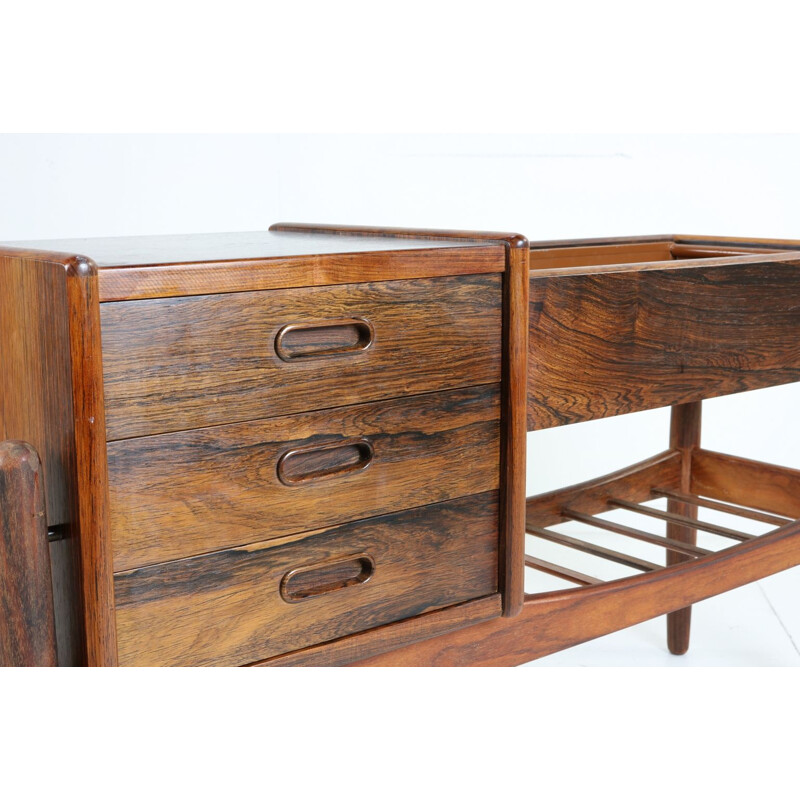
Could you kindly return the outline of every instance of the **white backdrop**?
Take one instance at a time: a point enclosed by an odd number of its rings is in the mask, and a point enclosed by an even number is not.
[[[672,233],[800,238],[797,192],[800,181],[800,135],[734,135],[661,136],[639,135],[135,135],[48,135],[0,135],[0,241],[58,237],[253,230],[281,221],[513,230],[534,239]],[[529,439],[529,493],[598,475],[656,452],[666,445],[668,414],[661,410],[539,433]],[[704,415],[704,444],[711,448],[800,468],[800,384],[710,401]],[[800,586],[784,605],[799,607]],[[800,632],[800,619],[782,622]]]

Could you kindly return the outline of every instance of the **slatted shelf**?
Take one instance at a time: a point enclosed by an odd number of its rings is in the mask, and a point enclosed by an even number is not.
[[[746,541],[756,537],[752,534],[741,532],[725,527],[695,519],[685,515],[663,511],[640,504],[612,498],[608,500],[609,507],[626,509],[641,514],[681,525],[689,529],[700,530],[740,541]]]
[[[550,542],[550,552],[566,556],[569,550],[576,550],[598,559],[634,569],[643,575],[670,568],[625,552],[625,542],[638,541],[661,549],[662,554],[673,553],[666,563],[693,561],[698,563],[716,556],[721,550],[704,548],[686,539],[687,532],[694,534],[700,531],[718,538],[723,550],[739,547],[756,539],[784,534],[797,526],[800,515],[800,502],[787,501],[782,483],[778,481],[775,486],[742,486],[742,501],[738,503],[727,485],[713,491],[702,485],[687,491],[680,489],[681,473],[680,460],[668,452],[614,474],[528,500],[526,531],[532,539],[533,552],[526,557],[526,567],[577,585],[576,592],[606,582],[557,561],[541,559],[536,542]],[[700,508],[720,512],[748,522],[755,521],[771,528],[759,535],[732,527],[697,519]],[[653,533],[600,515],[619,510],[666,523],[666,534]],[[724,460],[735,469],[752,470],[757,463],[700,450],[698,458],[703,464]],[[604,546],[588,539],[599,530],[619,537],[619,548]],[[566,522],[579,523],[586,530],[569,534],[551,529]],[[668,500],[667,511],[646,504],[655,499]],[[793,487],[798,478],[795,471],[785,470],[783,474]],[[763,498],[777,497],[773,508]],[[781,468],[770,467],[771,475],[778,474]],[[796,516],[788,516],[787,509],[796,512]]]
[[[594,516],[573,511],[565,508],[564,515],[571,520],[582,522],[591,526],[656,545],[675,552],[693,557],[710,554],[712,551],[673,539],[632,528],[628,526]]]

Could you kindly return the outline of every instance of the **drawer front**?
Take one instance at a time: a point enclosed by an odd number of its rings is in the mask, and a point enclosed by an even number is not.
[[[499,386],[482,386],[402,399],[110,443],[108,449],[111,525],[114,567],[118,571],[327,526],[338,523],[496,489],[499,481]]]
[[[101,308],[107,435],[112,440],[249,420],[497,381],[501,371],[501,275],[480,275],[106,303]]]
[[[497,493],[489,493],[352,523],[277,543],[253,545],[116,574],[115,581],[119,659],[120,665],[229,665],[244,664],[492,593],[497,589]]]

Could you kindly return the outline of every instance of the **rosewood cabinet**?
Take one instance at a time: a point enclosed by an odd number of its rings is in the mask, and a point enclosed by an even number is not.
[[[800,472],[703,450],[699,435],[703,398],[800,380],[800,243],[674,237],[534,243],[514,234],[279,225],[264,233],[37,242],[0,246],[2,387],[0,411],[0,576],[2,580],[0,664],[174,665],[517,664],[660,614],[667,614],[670,650],[686,651],[692,602],[800,563]],[[665,405],[673,407],[671,438],[664,452],[612,475],[535,498],[524,497],[526,432]],[[624,566],[631,574],[607,582],[537,553],[544,541]],[[701,519],[705,507],[760,521],[769,532],[760,537]],[[664,522],[663,536],[606,519],[604,512],[619,508]],[[613,549],[556,529],[567,520],[615,534],[621,545]],[[568,588],[525,595],[525,570],[556,576]],[[646,560],[624,551],[632,538],[651,544],[660,557]],[[732,545],[724,549],[697,545],[697,529]]]

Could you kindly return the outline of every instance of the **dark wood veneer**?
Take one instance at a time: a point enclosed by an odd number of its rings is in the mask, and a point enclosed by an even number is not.
[[[43,488],[40,462],[34,448],[27,443],[8,440],[0,443],[0,666],[56,666],[57,652],[54,607]]]
[[[506,256],[503,280],[503,335],[501,473],[500,504],[501,528],[500,556],[501,564],[500,582],[505,616],[514,616],[521,610],[524,594],[524,518],[526,450],[525,417],[527,366],[527,340],[529,297],[529,267],[530,247],[526,237],[513,233],[339,226],[280,223],[272,226],[270,230],[368,237],[377,235],[402,240],[410,239],[435,241],[452,240],[463,243],[498,243],[504,247]]]
[[[42,462],[49,526],[60,526],[66,535],[51,547],[59,664],[114,664],[116,659],[110,553],[105,516],[107,499],[104,410],[101,372],[96,267],[91,261],[69,254],[0,247],[2,380],[3,392],[0,413],[0,432],[4,439],[18,439],[32,444]]]
[[[110,515],[115,567],[117,571],[297,532],[496,489],[499,481],[499,390],[490,385],[415,397],[110,443],[109,450]],[[303,447],[353,441],[367,441],[374,450],[373,460],[363,469],[286,484],[280,480],[278,467],[282,457]]]
[[[0,500],[0,569],[6,610],[0,624],[0,663],[175,664],[516,664],[660,614],[668,614],[668,646],[674,654],[688,648],[691,603],[800,562],[800,472],[701,449],[700,402],[709,397],[800,380],[800,242],[672,235],[530,244],[517,234],[282,224],[255,234],[68,241],[0,248]],[[525,431],[667,405],[673,406],[669,451],[608,476],[525,500]],[[526,527],[533,547],[541,538],[634,568],[638,575],[608,582],[524,552]],[[761,537],[697,519],[700,507],[716,508],[775,528]],[[525,568],[553,575],[577,588],[534,595],[522,591]],[[664,536],[597,516],[616,508],[667,522]],[[566,520],[619,536],[620,548],[599,547],[579,533],[550,530]],[[661,549],[660,558],[644,560],[624,551],[631,538]],[[698,528],[725,539],[728,549],[717,552],[695,545]]]
[[[400,281],[102,304],[101,310],[108,439],[112,440],[281,415],[500,380],[502,321],[500,276],[491,275]],[[283,360],[276,351],[276,338],[286,325],[356,318],[366,319],[374,329],[374,341],[369,348],[325,356]]]
[[[125,665],[185,665],[244,664],[457,603],[494,593],[497,587],[497,494],[488,493],[343,525],[275,542],[222,551],[118,574],[115,579],[120,664]],[[374,560],[374,574],[368,581],[329,592],[303,602],[286,603],[281,596],[281,582],[291,570],[353,557],[364,553]]]
[[[676,404],[800,380],[800,261],[777,263],[761,258],[758,263],[577,275],[566,274],[542,279],[532,272],[528,386],[528,429],[537,429]]]

